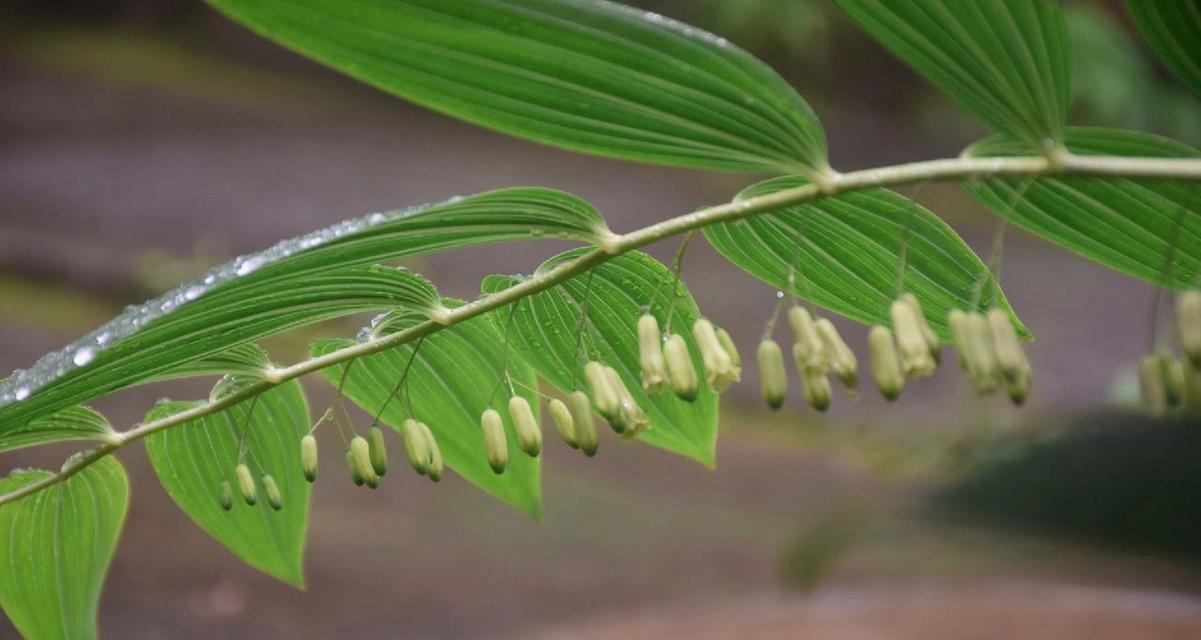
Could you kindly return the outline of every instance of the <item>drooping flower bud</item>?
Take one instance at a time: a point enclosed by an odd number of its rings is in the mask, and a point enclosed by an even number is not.
[[[571,393],[568,398],[568,407],[571,411],[575,437],[582,452],[590,457],[596,454],[598,443],[594,420],[589,399],[584,392],[578,390]]]
[[[1201,290],[1193,289],[1179,294],[1177,302],[1177,315],[1176,324],[1182,349],[1187,358],[1195,369],[1201,369]]]
[[[377,475],[382,477],[386,474],[388,466],[388,460],[384,438],[382,430],[379,426],[374,426],[369,429],[368,438],[370,462],[373,470]]]
[[[802,371],[809,369],[824,371],[829,367],[824,343],[817,331],[815,322],[812,316],[805,308],[795,304],[788,312],[788,319],[794,333],[793,355],[796,360],[798,369]]]
[[[667,370],[662,348],[662,337],[657,319],[649,313],[641,316],[638,322],[638,330],[642,384],[644,389],[651,392],[662,390],[667,386]]]
[[[518,447],[529,456],[538,456],[542,446],[542,435],[537,419],[534,417],[530,403],[523,396],[515,395],[510,400],[508,406],[510,416],[514,424]]]
[[[351,439],[350,447],[352,462],[366,485],[370,488],[374,489],[378,487],[379,477],[371,464],[370,446],[367,440],[361,436],[356,436]]]
[[[671,386],[673,391],[678,398],[688,402],[694,401],[697,397],[699,386],[697,375],[691,357],[687,343],[680,334],[672,334],[664,344],[664,353]]]
[[[718,340],[714,326],[710,321],[704,318],[700,318],[693,323],[692,332],[701,354],[706,374],[706,380],[710,387],[719,392],[725,391],[733,380],[733,361]]]
[[[314,482],[317,476],[318,468],[318,453],[317,442],[315,438],[311,433],[302,438],[301,443],[301,459],[303,475],[308,482]]]
[[[585,380],[591,393],[593,402],[601,416],[611,423],[620,419],[620,397],[617,390],[613,388],[605,371],[605,366],[596,361],[589,361],[585,367]]]
[[[761,390],[764,399],[771,409],[778,409],[783,403],[787,389],[787,374],[781,349],[777,342],[770,338],[765,338],[760,342],[757,352],[757,359],[760,372]]]
[[[929,344],[921,328],[921,323],[913,305],[899,299],[890,306],[890,315],[893,325],[902,370],[907,378],[931,376],[936,366],[930,355]]]
[[[444,461],[439,446],[428,425],[423,422],[417,422],[418,426],[429,453],[429,463],[426,471],[426,475],[431,481],[436,482],[440,481],[444,471]]]
[[[349,446],[346,451],[346,461],[348,469],[351,475],[352,480],[356,486],[363,486],[365,482],[365,479],[355,462],[353,451]]]
[[[575,433],[574,421],[571,413],[567,405],[555,397],[548,402],[548,410],[551,416],[556,429],[566,444],[574,449],[578,449],[579,445]]]
[[[233,490],[231,484],[227,481],[222,481],[219,493],[219,504],[224,511],[231,511],[233,504]]]
[[[1163,374],[1163,364],[1159,356],[1150,354],[1143,357],[1140,363],[1139,372],[1140,390],[1143,404],[1148,414],[1153,418],[1163,417],[1167,411],[1167,396]]]
[[[488,462],[494,473],[499,474],[503,473],[507,464],[508,456],[507,442],[502,417],[495,409],[488,409],[482,414],[481,425]]]
[[[970,351],[967,346],[968,322],[968,314],[962,310],[958,309],[952,309],[948,315],[948,325],[951,331],[952,337],[952,342],[956,352],[957,358],[960,368],[966,371],[970,371],[971,367],[969,361],[970,355]]]
[[[941,360],[941,350],[942,344],[941,340],[929,324],[925,316],[919,301],[914,294],[907,292],[901,295],[899,299],[912,307],[915,314],[919,322],[919,327],[926,341],[931,358],[937,366]]]
[[[631,438],[644,431],[649,424],[649,418],[635,400],[617,371],[613,368],[606,366],[605,371],[613,388],[617,390],[620,401],[621,410],[618,424],[611,424],[615,431],[627,438]]]
[[[965,346],[968,356],[969,373],[972,378],[976,391],[983,394],[995,391],[1001,381],[1002,377],[997,360],[995,348],[988,320],[979,312],[966,314],[965,329]]]
[[[900,394],[903,388],[905,379],[900,367],[899,359],[892,332],[888,328],[881,325],[874,325],[869,332],[869,346],[870,368],[874,382],[884,398],[890,401],[895,400]]]
[[[1007,381],[1018,380],[1028,368],[1029,364],[1015,329],[1007,313],[999,308],[991,308],[986,315],[998,368]]]
[[[742,360],[741,355],[737,347],[728,331],[721,327],[716,327],[716,334],[720,345],[730,358],[732,365],[732,370],[731,377],[734,382],[741,381],[742,373]]]
[[[1185,400],[1185,383],[1184,370],[1186,365],[1179,359],[1165,353],[1160,355],[1163,372],[1165,395],[1168,407],[1176,407],[1182,405]]]
[[[1185,404],[1186,411],[1193,413],[1201,413],[1201,369],[1191,366],[1190,363],[1182,361],[1182,369]]]
[[[283,499],[280,490],[273,477],[268,474],[264,474],[261,479],[267,497],[268,503],[273,510],[278,511],[282,509],[283,505]]]
[[[239,489],[246,504],[253,506],[257,503],[257,490],[255,482],[247,465],[245,464],[238,464],[235,470],[236,479],[238,480]]]
[[[431,456],[427,440],[422,432],[419,421],[408,417],[401,425],[402,438],[408,460],[411,466],[420,476],[428,472]]]
[[[827,355],[830,372],[849,390],[853,391],[857,390],[858,374],[858,361],[854,353],[842,338],[834,324],[828,318],[820,318],[815,323],[815,329],[822,339]]]
[[[801,378],[804,394],[807,402],[810,406],[819,411],[826,411],[830,405],[831,397],[831,387],[827,374],[819,370],[807,369],[802,372]]]
[[[1014,405],[1021,406],[1025,401],[1028,395],[1032,385],[1032,370],[1027,363],[1016,375],[1014,378],[1006,378],[1005,383],[1007,394]]]

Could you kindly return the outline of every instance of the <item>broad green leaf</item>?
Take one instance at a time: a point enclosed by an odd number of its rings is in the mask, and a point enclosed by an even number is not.
[[[706,237],[721,254],[748,273],[781,290],[788,291],[832,311],[862,323],[891,325],[889,307],[902,291],[912,292],[919,300],[930,325],[943,339],[951,338],[946,318],[950,310],[997,304],[1012,312],[1003,294],[997,291],[987,267],[950,227],[921,205],[887,189],[868,189],[825,198],[737,221],[709,226],[705,230]],[[739,200],[805,185],[804,178],[783,176],[754,185],[737,195]],[[905,266],[903,288],[898,288],[903,253]],[[1019,321],[1019,332],[1029,335]]]
[[[479,488],[535,517],[541,517],[540,470],[539,459],[529,457],[516,447],[516,437],[506,409],[511,392],[504,380],[506,369],[505,349],[500,335],[487,317],[479,317],[441,330],[424,338],[420,343],[410,343],[322,370],[322,374],[336,387],[349,365],[342,392],[371,416],[379,413],[381,421],[397,429],[408,416],[427,423],[436,438],[447,466]],[[503,416],[509,444],[509,460],[505,473],[497,475],[488,465],[480,427],[481,414],[488,408],[496,409]],[[507,359],[507,371],[514,383],[516,391],[536,407],[539,399],[532,390],[537,382],[533,371],[516,359]],[[399,312],[376,324],[368,333],[380,335],[402,330],[425,319],[417,314]],[[334,339],[317,342],[311,348],[314,357],[356,344],[353,340]],[[416,476],[407,477],[399,462],[384,481],[416,481]],[[412,361],[404,392],[391,396],[416,350],[418,356]],[[397,448],[401,447],[399,439],[393,439]]]
[[[179,507],[206,532],[248,564],[298,588],[304,587],[303,556],[311,487],[302,475],[299,446],[310,425],[306,399],[298,381],[290,381],[220,412],[151,434],[146,439],[146,450],[163,487]],[[246,462],[259,485],[257,505],[247,505],[238,494],[234,470],[239,461]],[[159,404],[146,415],[147,423],[198,406],[197,402],[177,401]],[[283,497],[283,508],[276,512],[268,504],[260,481],[263,473],[273,476]],[[229,481],[236,494],[232,510],[224,511],[219,502],[221,481]],[[232,382],[227,378],[214,389],[214,396],[223,394],[221,387]],[[245,441],[245,453],[239,456],[239,442]]]
[[[396,212],[375,214],[282,242],[261,253],[244,256],[141,306],[134,307],[66,348],[43,357],[29,369],[0,382],[0,451],[14,446],[7,437],[33,419],[131,385],[174,375],[190,362],[212,358],[246,342],[333,317],[404,306],[436,315],[441,312],[433,286],[419,276],[372,264],[406,256],[501,241],[546,236],[601,243],[612,235],[589,204],[562,192],[536,188],[512,188]]]
[[[115,430],[103,415],[86,406],[76,405],[36,419],[6,434],[5,441],[9,448],[15,448],[53,442],[76,440],[91,440],[106,441],[116,436]]]
[[[186,362],[179,366],[171,369],[156,377],[157,380],[205,375],[234,375],[259,377],[271,367],[269,355],[255,343],[244,343],[200,359]]]
[[[53,485],[0,508],[0,603],[11,622],[27,640],[84,640],[97,638],[96,618],[101,589],[120,534],[128,506],[129,486],[124,469],[114,457],[107,456],[90,465],[64,482]],[[51,475],[48,470],[19,470],[0,481],[0,494],[6,494]]]
[[[616,369],[631,393],[650,418],[650,429],[638,437],[649,444],[687,456],[711,468],[715,460],[718,396],[702,382],[698,397],[692,404],[678,399],[669,390],[651,394],[642,389],[636,321],[648,305],[665,332],[680,333],[688,344],[698,373],[704,369],[690,328],[700,313],[683,283],[679,282],[670,327],[667,323],[674,277],[665,266],[644,253],[632,252],[614,258],[598,266],[592,275],[582,274],[498,311],[493,317],[504,326],[512,312],[509,340],[513,349],[555,387],[565,393],[584,388],[583,369],[588,360],[596,359]],[[482,285],[484,293],[495,293],[519,283],[520,276],[489,276]],[[582,255],[582,250],[571,250],[549,260],[538,269],[543,271]],[[582,338],[577,330],[585,303],[588,311]]]
[[[1059,2],[1047,0],[835,0],[861,27],[897,56],[952,96],[957,102],[996,130],[1018,137],[1040,149],[1047,141],[1060,142],[1071,102],[1072,51]]]
[[[994,212],[1036,235],[1109,267],[1159,285],[1177,289],[1196,285],[1201,269],[1201,185],[1182,181],[1105,177],[1048,177],[1039,179],[1009,178],[964,182],[964,188]],[[1065,141],[1069,150],[1076,154],[1179,158],[1201,158],[1201,152],[1183,143],[1145,133],[1097,128],[1069,128]],[[977,157],[1027,155],[1031,150],[1021,142],[1005,136],[993,136],[970,147],[965,154]]]
[[[1193,91],[1201,97],[1201,4],[1193,0],[1127,0],[1127,6],[1139,29],[1163,62]]]
[[[297,0],[210,0],[211,4],[249,28],[289,48],[383,90],[438,111],[515,136],[583,152],[645,162],[720,170],[789,172],[821,170],[827,167],[824,135],[815,115],[801,97],[765,64],[721,38],[664,17],[609,2],[573,0]]]

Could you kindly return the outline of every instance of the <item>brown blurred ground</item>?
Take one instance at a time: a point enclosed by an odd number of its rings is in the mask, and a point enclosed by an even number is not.
[[[819,417],[793,402],[782,416],[766,417],[756,408],[754,373],[728,400],[715,472],[645,447],[606,440],[594,461],[553,446],[546,456],[546,520],[535,523],[454,478],[435,487],[399,474],[374,494],[328,480],[317,485],[308,554],[308,592],[295,592],[243,567],[176,510],[157,485],[138,446],[120,455],[133,477],[133,506],[104,596],[100,625],[108,638],[537,638],[790,637],[869,638],[1201,638],[1201,572],[1194,560],[934,516],[925,506],[929,492],[957,480],[973,450],[1016,433],[1052,430],[1066,414],[1107,405],[1115,372],[1133,362],[1144,348],[1150,288],[1015,233],[1005,251],[1005,285],[1015,306],[1038,337],[1031,351],[1039,382],[1030,407],[1020,412],[971,398],[951,367],[913,388],[895,408],[870,397]],[[594,202],[619,232],[723,199],[755,178],[661,169],[582,157],[498,136],[396,102],[275,52],[230,28],[206,23],[202,45],[138,31],[57,28],[7,40],[0,65],[0,372],[24,365],[189,271],[347,217],[519,183],[563,188]],[[845,168],[954,153],[971,136],[935,138],[907,126],[913,115],[868,98],[834,108],[817,96],[837,166]],[[690,252],[685,274],[702,307],[749,348],[774,302],[772,293],[701,247]],[[429,258],[415,265],[449,295],[473,296],[480,277],[491,272],[529,272],[559,247],[534,243]],[[986,246],[994,222],[954,189],[929,185],[919,195],[979,248]],[[200,396],[204,385],[138,389],[97,403],[117,425],[131,424],[158,395]],[[6,454],[0,471],[26,464],[58,465],[65,450]],[[296,358],[296,344],[280,342],[277,359]],[[315,412],[329,395],[312,380]],[[844,324],[858,347],[864,331]],[[651,250],[664,258],[674,246]]]

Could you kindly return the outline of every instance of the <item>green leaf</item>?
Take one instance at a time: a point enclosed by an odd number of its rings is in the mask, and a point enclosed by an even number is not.
[[[956,102],[998,131],[1013,135],[1040,149],[1047,141],[1060,142],[1071,101],[1072,51],[1059,2],[1047,0],[835,0],[863,28],[889,50],[952,96]]]
[[[371,416],[378,413],[382,422],[397,429],[408,416],[425,422],[434,434],[447,466],[481,489],[535,517],[541,516],[540,467],[538,458],[530,458],[516,447],[516,436],[507,411],[509,390],[502,382],[507,366],[502,338],[488,317],[478,317],[430,334],[417,343],[406,344],[321,370],[326,379],[337,386],[349,365],[342,391]],[[480,428],[480,417],[487,407],[495,409],[503,415],[509,446],[509,462],[504,473],[497,476],[489,467]],[[539,398],[531,391],[537,383],[533,371],[516,359],[508,359],[507,370],[519,393],[537,408]],[[377,336],[409,328],[425,319],[413,313],[397,312],[376,323],[367,334]],[[354,340],[333,339],[316,342],[310,350],[314,357],[356,344]],[[418,353],[409,370],[405,392],[391,396],[413,356],[414,350]]]
[[[1139,29],[1161,59],[1192,91],[1201,97],[1201,4],[1187,0],[1128,0],[1127,6]]]
[[[898,277],[904,252],[905,266],[903,290],[911,292],[919,299],[930,326],[945,340],[951,338],[946,316],[952,308],[971,309],[974,302],[999,305],[1013,313],[1003,293],[997,292],[986,266],[946,223],[919,204],[887,189],[870,189],[829,197],[732,222],[706,227],[705,236],[722,255],[753,276],[773,286],[795,294],[829,310],[866,324],[891,325],[889,307],[899,294]],[[803,177],[780,177],[751,186],[736,196],[740,200],[805,185]],[[1029,335],[1019,321],[1021,335]]]
[[[90,440],[107,441],[116,436],[115,430],[103,415],[88,407],[80,405],[66,408],[46,416],[38,418],[8,433],[5,437],[5,442],[9,449],[53,442],[76,440]]]
[[[307,403],[300,383],[292,380],[220,412],[151,434],[146,439],[146,451],[163,487],[179,507],[206,532],[248,564],[297,588],[304,587],[303,556],[311,487],[302,475],[299,446],[310,425]],[[233,472],[240,459],[248,465],[258,485],[260,500],[252,507],[236,496],[232,510],[225,511],[219,503],[221,481],[229,481],[237,494],[237,481]],[[147,423],[199,406],[199,402],[177,401],[159,404],[146,415]],[[283,508],[275,512],[262,497],[261,476],[265,473],[274,477],[283,498]],[[233,379],[225,379],[214,390],[214,396],[220,396]],[[245,437],[245,455],[239,458],[239,441]]]
[[[84,640],[97,637],[96,618],[101,589],[127,512],[129,489],[125,470],[115,458],[107,456],[86,467],[66,481],[51,486],[0,508],[0,547],[4,552],[0,559],[0,604],[8,618],[27,640]],[[48,470],[16,471],[0,482],[0,494],[6,494],[52,475]]]
[[[646,254],[630,251],[596,267],[592,275],[582,274],[550,289],[531,296],[497,312],[494,317],[505,324],[511,308],[510,345],[552,385],[566,393],[583,388],[583,368],[588,360],[596,359],[617,370],[630,393],[650,417],[650,429],[638,437],[647,443],[691,458],[707,466],[714,466],[719,397],[702,382],[697,399],[692,404],[678,399],[669,391],[650,394],[642,389],[636,322],[648,304],[663,330],[681,334],[689,345],[695,369],[703,372],[703,365],[690,328],[699,315],[695,302],[681,281],[670,328],[666,323],[674,276],[666,267]],[[522,278],[514,276],[489,276],[482,285],[484,293],[495,293],[517,284]],[[540,272],[581,256],[584,250],[570,250],[551,259],[538,268]],[[587,314],[582,352],[577,349],[581,311],[587,299]]]
[[[827,167],[825,138],[811,108],[768,66],[721,38],[661,16],[612,3],[571,0],[292,0],[210,0],[211,4],[249,28],[289,48],[383,90],[444,113],[512,135],[581,152],[670,165],[736,171],[821,171]]]
[[[1009,178],[963,182],[964,188],[993,211],[1026,230],[1106,266],[1162,286],[1177,289],[1195,286],[1201,271],[1201,191],[1196,184],[1180,181],[1107,177],[1048,177],[1035,179]],[[1069,128],[1065,140],[1067,148],[1075,154],[1176,158],[1198,158],[1201,152],[1183,143],[1145,133],[1099,128]],[[977,157],[1028,155],[1031,150],[1020,141],[1005,136],[996,136],[977,142],[965,154]]]
[[[407,256],[500,241],[546,236],[602,243],[612,235],[589,204],[562,192],[536,188],[512,188],[386,214],[375,214],[282,242],[263,252],[243,257],[213,270],[207,275],[126,312],[66,348],[42,357],[34,366],[0,382],[0,451],[16,446],[8,437],[33,419],[131,385],[178,375],[188,363],[212,358],[246,342],[326,319],[360,312],[406,306],[436,316],[441,311],[433,286],[419,276],[371,264]],[[211,373],[214,367],[205,365],[202,373]]]

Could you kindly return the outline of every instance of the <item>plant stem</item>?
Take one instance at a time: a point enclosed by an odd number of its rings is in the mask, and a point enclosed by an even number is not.
[[[951,158],[925,161],[823,176],[821,181],[756,197],[711,207],[675,217],[623,235],[606,238],[599,247],[503,291],[484,296],[410,328],[288,366],[270,370],[261,382],[188,410],[136,426],[119,434],[119,440],[101,445],[65,465],[61,471],[0,497],[0,506],[67,479],[98,460],[124,446],[159,431],[218,412],[293,379],[324,368],[405,344],[550,288],[622,254],[670,237],[696,230],[716,223],[727,222],[842,193],[876,187],[896,187],[916,183],[963,180],[1009,176],[1037,177],[1051,175],[1136,177],[1201,181],[1201,159],[1176,159],[1105,156],[1082,156],[1066,153],[1050,157]]]

